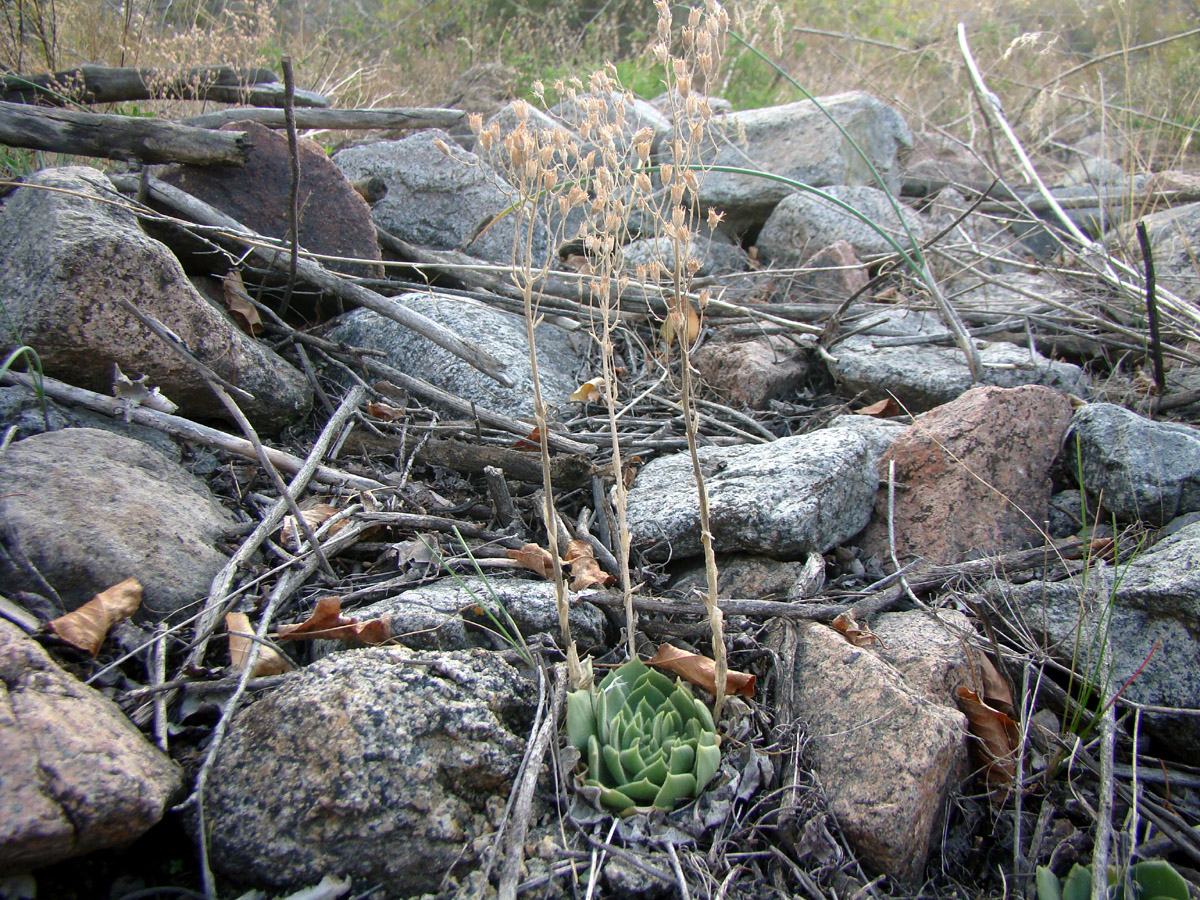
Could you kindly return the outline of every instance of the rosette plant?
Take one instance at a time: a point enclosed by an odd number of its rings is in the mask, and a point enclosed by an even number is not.
[[[693,696],[688,687],[633,659],[609,673],[597,687],[578,690],[568,694],[567,727],[569,740],[582,754],[587,767],[583,785],[599,789],[601,803],[623,816],[653,808],[671,812],[681,801],[697,797],[716,774],[720,760],[719,741],[711,714],[703,703]]]

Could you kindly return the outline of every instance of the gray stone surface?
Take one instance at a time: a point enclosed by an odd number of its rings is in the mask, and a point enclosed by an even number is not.
[[[1116,691],[1128,681],[1123,697],[1135,702],[1166,707],[1200,708],[1200,561],[1200,524],[1193,524],[1166,538],[1117,568],[1100,563],[1072,581],[1018,585],[991,583],[983,593],[988,604],[1010,604],[1023,614],[1023,622],[1035,635],[1048,637],[1048,652],[1068,664],[1074,659],[1098,660],[1106,632],[1112,643],[1112,673],[1107,690]],[[1143,726],[1158,744],[1147,752],[1177,754],[1179,759],[1194,759],[1200,736],[1200,720],[1193,716],[1146,712],[1142,716]]]
[[[389,193],[372,208],[372,217],[379,226],[408,242],[435,249],[458,249],[474,257],[506,264],[512,262],[514,245],[531,250],[534,266],[543,264],[547,253],[547,235],[543,223],[535,223],[531,248],[526,244],[526,221],[523,214],[514,210],[493,223],[493,218],[511,208],[517,197],[513,189],[498,173],[472,153],[459,149],[449,134],[432,128],[401,139],[357,146],[340,151],[333,159],[351,181],[375,176],[385,181]],[[434,142],[444,140],[451,155],[444,154]],[[526,259],[524,253],[518,253],[518,260]]]
[[[1076,410],[1071,425],[1071,433],[1079,448],[1079,457],[1069,450],[1066,461],[1069,469],[1074,470],[1078,458],[1083,471],[1075,473],[1088,493],[1099,500],[1103,507],[1123,521],[1141,520],[1160,525],[1183,513],[1200,510],[1200,432],[1188,425],[1153,421],[1114,404],[1095,403]]]
[[[517,382],[513,388],[506,388],[452,354],[400,324],[363,308],[349,313],[327,334],[330,339],[387,353],[386,362],[408,374],[424,379],[464,399],[513,416],[532,416],[533,396],[524,318],[464,298],[430,293],[403,294],[393,299],[439,323],[498,358]],[[569,395],[578,387],[577,377],[581,363],[570,334],[553,325],[543,323],[535,334],[544,401],[552,408],[567,404]]]
[[[685,273],[690,260],[694,260],[695,271],[690,274],[697,278],[748,271],[750,266],[749,256],[745,251],[718,232],[716,236],[702,236],[686,243],[684,259]],[[621,267],[626,274],[636,277],[637,267],[644,264],[652,274],[657,263],[659,273],[657,281],[669,281],[675,262],[675,242],[668,237],[648,237],[632,241],[621,249]]]
[[[856,432],[866,440],[873,458],[877,463],[895,440],[909,427],[907,422],[876,418],[872,416],[847,414],[838,416],[831,420],[827,428],[832,429],[842,428]]]
[[[860,324],[868,330],[837,342],[829,349],[837,361],[828,363],[842,393],[871,402],[893,395],[911,413],[923,412],[955,398],[974,384],[963,354],[949,339],[949,333],[933,314],[901,310],[879,314],[873,321]],[[1025,384],[1038,384],[1085,397],[1088,392],[1088,376],[1076,365],[1046,358],[1009,342],[977,342],[983,367],[982,384],[1001,387],[1014,387]],[[904,342],[922,335],[941,338],[938,342]]]
[[[814,762],[817,778],[840,829],[861,861],[906,885],[919,884],[949,802],[967,769],[966,717],[957,710],[930,700],[928,685],[910,686],[897,669],[869,647],[854,647],[841,633],[825,625],[805,622],[799,626],[798,646],[790,676],[791,689],[780,696],[782,712],[803,726],[805,755]]]
[[[1158,286],[1186,297],[1195,297],[1200,289],[1200,272],[1196,260],[1196,249],[1200,244],[1200,202],[1194,202],[1155,212],[1143,217],[1151,244]],[[1131,224],[1112,234],[1106,242],[1111,250],[1116,250],[1121,246],[1132,248],[1135,254],[1138,243]],[[1183,186],[1194,189],[1195,184]],[[1176,187],[1167,183],[1163,187]],[[1130,261],[1140,266],[1137,260]]]
[[[708,494],[713,545],[718,552],[745,552],[791,558],[828,550],[850,538],[866,524],[878,480],[866,440],[851,431],[840,429],[780,439],[769,444],[699,449]],[[628,496],[628,519],[634,547],[653,559],[688,557],[701,552],[698,496],[688,452],[653,459],[640,471]]]
[[[143,233],[132,212],[107,202],[117,196],[106,176],[93,168],[44,169],[25,180],[33,186],[16,190],[0,206],[0,295],[12,325],[40,355],[46,374],[104,394],[111,394],[114,362],[132,379],[144,375],[181,409],[179,414],[196,418],[223,418],[228,415],[203,378],[119,303],[121,297],[164,324],[206,365],[256,398],[239,404],[255,427],[274,432],[308,412],[312,392],[304,376],[268,349],[240,331],[228,316],[198,294],[167,247]],[[12,327],[0,328],[0,357],[13,349]]]
[[[423,653],[402,647],[362,649],[338,654],[307,667],[236,715],[208,781],[206,804],[214,868],[239,882],[292,890],[315,882],[329,872],[352,877],[356,885],[385,885],[379,897],[398,898],[436,891],[451,867],[475,864],[492,839],[525,748],[538,696],[537,686],[489,651]]]
[[[159,821],[183,780],[177,765],[146,740],[111,701],[61,670],[41,647],[15,627],[0,618],[0,875],[19,873],[101,849],[120,846],[135,839]]]
[[[848,241],[857,257],[864,258],[894,253],[895,249],[885,238],[860,219],[822,197],[806,192],[797,192],[784,197],[774,209],[759,234],[757,245],[765,262],[777,268],[798,267],[822,248],[840,240]],[[891,202],[883,191],[867,185],[833,185],[822,189],[828,195],[858,211],[882,229],[901,247],[907,249],[911,243]],[[915,212],[901,204],[902,220],[919,242],[925,235],[925,223]]]
[[[496,625],[480,607],[481,601],[487,604],[497,619],[507,627],[508,623],[500,609],[507,610],[521,634],[528,638],[538,634],[550,634],[557,640],[560,632],[555,601],[555,589],[552,582],[499,577],[484,579],[469,577],[461,585],[454,578],[446,578],[346,612],[361,621],[389,615],[394,639],[407,646],[425,650],[463,650],[478,647],[505,651],[512,646],[498,631]],[[605,620],[602,612],[590,603],[573,601],[569,617],[571,632],[581,655],[594,648],[602,648],[605,637]],[[317,641],[318,653],[344,649],[344,643]]]
[[[700,147],[699,162],[764,171],[816,186],[840,184],[875,184],[870,170],[817,104],[808,99],[785,105],[738,112],[713,119],[712,136]],[[889,191],[899,194],[899,167],[912,145],[912,133],[900,113],[864,92],[851,92],[819,98],[821,104],[855,141],[880,172]],[[780,182],[744,175],[708,172],[698,196],[701,205],[725,212],[727,225],[736,232],[763,223],[775,205],[793,190]],[[671,163],[664,148],[656,156],[657,162]]]
[[[72,428],[33,436],[9,446],[0,463],[0,579],[12,589],[40,592],[40,584],[31,576],[21,559],[33,565],[72,610],[91,599],[93,595],[129,577],[136,577],[145,588],[139,616],[156,620],[188,607],[207,594],[212,579],[227,559],[217,548],[233,518],[215,502],[203,483],[158,452],[135,440],[92,429]]]

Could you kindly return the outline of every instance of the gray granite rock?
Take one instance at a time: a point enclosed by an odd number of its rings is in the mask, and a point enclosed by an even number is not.
[[[1068,581],[1015,585],[993,582],[983,591],[985,602],[1020,611],[1023,623],[1038,638],[1045,637],[1044,649],[1068,664],[1074,659],[1098,660],[1106,637],[1112,641],[1112,673],[1107,687],[1112,692],[1129,682],[1123,696],[1136,703],[1188,709],[1200,707],[1200,559],[1200,524],[1191,524],[1115,568],[1098,562],[1085,574]],[[1164,752],[1191,760],[1200,741],[1200,720],[1193,716],[1143,712],[1142,726],[1157,744],[1148,753]]]
[[[487,650],[425,653],[398,647],[362,649],[337,654],[307,667],[236,715],[214,763],[206,796],[212,863],[220,873],[240,883],[292,890],[316,882],[327,873],[339,873],[364,886],[383,883],[382,899],[436,892],[451,868],[472,868],[490,845],[524,752],[538,698],[537,686]]]
[[[176,334],[199,360],[256,398],[239,405],[258,429],[275,432],[307,413],[312,401],[308,379],[270,350],[239,330],[227,315],[203,298],[190,283],[177,259],[166,246],[145,235],[132,212],[111,201],[118,196],[105,175],[92,168],[72,167],[35,172],[0,205],[0,291],[9,324],[0,330],[0,358],[13,349],[13,328],[39,353],[46,374],[106,395],[111,394],[114,362],[133,380],[143,375],[181,409],[179,414],[196,418],[225,418],[227,413],[202,376],[120,304],[126,299]]]
[[[764,171],[816,186],[843,184],[876,184],[869,168],[822,110],[810,99],[784,105],[738,112],[712,119],[712,136],[701,145],[698,161],[708,164]],[[900,166],[912,145],[912,133],[900,113],[864,92],[851,92],[819,98],[820,104],[853,139],[882,175],[886,187],[898,196]],[[701,205],[725,212],[727,226],[736,232],[763,223],[776,204],[794,190],[781,182],[745,175],[709,171],[697,196]],[[656,162],[671,163],[666,146],[656,154]]]
[[[1160,525],[1183,513],[1200,510],[1200,432],[1188,425],[1153,421],[1115,404],[1094,403],[1077,410],[1071,422],[1072,447],[1078,446],[1078,455],[1068,450],[1066,461],[1068,468],[1074,470],[1077,458],[1082,468],[1077,476],[1088,493],[1122,521],[1140,520]]]
[[[553,582],[498,577],[485,579],[470,576],[461,583],[450,577],[347,612],[360,621],[386,616],[390,617],[393,638],[406,646],[424,650],[463,650],[478,647],[499,650],[508,649],[514,645],[499,629],[492,617],[508,629],[509,623],[505,611],[525,639],[540,634],[549,634],[556,640],[560,634]],[[594,648],[602,648],[605,638],[605,620],[602,612],[590,603],[572,601],[569,618],[572,637],[576,642],[581,655]],[[318,641],[317,652],[323,654],[346,646],[335,642]],[[483,608],[483,604],[493,613],[491,618]]]
[[[877,256],[895,252],[892,244],[864,221],[822,197],[806,192],[796,192],[782,199],[769,216],[758,237],[757,244],[765,262],[778,268],[798,267],[819,250],[839,240],[847,240],[858,258]],[[925,234],[925,222],[914,212],[901,204],[899,216],[884,192],[867,185],[833,185],[822,189],[826,194],[854,209],[874,223],[901,247],[907,249],[911,244],[900,219],[917,240],[922,240]]]
[[[178,766],[144,738],[112,702],[59,668],[40,645],[0,618],[0,875],[23,872],[93,851],[121,846],[135,839],[159,821],[183,780]]]
[[[848,429],[815,432],[759,445],[700,449],[700,457],[708,494],[713,542],[717,552],[744,552],[795,559],[811,552],[823,552],[849,539],[867,523],[878,479],[867,442]],[[654,459],[641,470],[628,496],[628,519],[634,547],[654,559],[691,556],[701,552],[698,494],[687,452]]]
[[[893,395],[910,413],[922,412],[954,399],[972,386],[973,381],[963,353],[951,342],[949,333],[933,314],[903,310],[881,314],[858,326],[866,330],[833,344],[830,350],[835,359],[828,364],[843,393],[872,402]],[[982,384],[1001,387],[1014,387],[1025,384],[1040,384],[1062,392],[1085,396],[1088,392],[1088,377],[1078,366],[1046,358],[1026,347],[1000,342],[977,342],[983,366]],[[919,340],[922,336],[936,340]]]
[[[433,293],[409,293],[394,299],[439,323],[498,358],[516,381],[514,388],[503,387],[462,360],[409,329],[372,311],[361,309],[349,313],[327,334],[330,339],[387,353],[386,362],[408,374],[424,379],[461,398],[513,416],[532,416],[533,396],[524,318],[468,299]],[[570,334],[555,326],[543,322],[536,334],[540,376],[544,398],[549,407],[563,406],[578,384],[577,377],[581,363]]]
[[[474,257],[505,264],[512,262],[514,246],[530,251],[534,267],[544,263],[549,247],[544,223],[535,223],[531,244],[527,243],[525,214],[515,210],[492,222],[496,215],[509,211],[517,197],[513,187],[479,157],[458,147],[449,134],[432,128],[396,141],[385,141],[348,148],[336,154],[334,160],[350,180],[379,177],[387,184],[388,194],[372,207],[372,217],[378,225],[402,239],[426,247],[445,250],[458,249]],[[449,156],[436,145],[440,139],[447,146]],[[522,251],[516,258],[527,258]]]
[[[30,563],[57,592],[69,609],[77,608],[98,593],[132,576],[142,582],[144,600],[139,616],[157,620],[189,607],[208,594],[212,579],[227,560],[218,547],[233,519],[212,497],[204,483],[140,441],[93,429],[71,428],[32,436],[10,446],[0,460],[0,531],[0,579],[12,589],[40,592],[43,588],[27,567]]]

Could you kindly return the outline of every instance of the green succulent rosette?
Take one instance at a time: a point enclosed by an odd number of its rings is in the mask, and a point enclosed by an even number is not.
[[[612,671],[596,687],[573,691],[567,697],[567,727],[570,743],[582,752],[587,768],[582,784],[599,789],[600,802],[623,816],[649,809],[672,811],[680,802],[698,796],[716,774],[720,761],[719,739],[709,710],[682,682],[674,681],[635,658]]]

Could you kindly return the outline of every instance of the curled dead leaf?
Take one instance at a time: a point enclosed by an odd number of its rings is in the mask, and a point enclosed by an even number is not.
[[[699,335],[701,328],[701,318],[698,312],[692,307],[690,303],[686,303],[683,309],[676,307],[672,309],[664,320],[660,330],[660,336],[662,340],[668,347],[672,346],[677,336],[681,333],[685,334],[687,343],[690,347]]]
[[[549,579],[553,577],[553,562],[549,551],[534,543],[527,543],[520,550],[507,550],[507,556],[515,561],[520,565],[540,575],[544,578]]]
[[[541,432],[539,427],[534,427],[526,436],[515,441],[511,446],[514,449],[525,452],[535,452],[540,450]]]
[[[133,614],[142,602],[142,585],[135,578],[129,578],[94,596],[92,600],[75,610],[48,623],[46,628],[67,643],[95,657],[111,628]]]
[[[380,402],[371,402],[366,405],[366,412],[373,417],[379,419],[386,421],[395,421],[403,418],[406,414],[406,409],[402,407],[398,407]]]
[[[587,403],[601,401],[606,384],[606,378],[599,376],[585,382],[567,398],[572,402],[580,402]]]
[[[850,612],[838,614],[830,624],[836,629],[842,633],[846,640],[855,646],[868,646],[874,644],[886,649],[886,643],[866,625],[859,625]]]
[[[226,615],[225,621],[228,634],[231,665],[236,671],[245,670],[254,642],[254,631],[246,614],[234,612]],[[273,648],[261,644],[250,677],[261,677],[284,673],[291,669],[291,664]]]
[[[1018,724],[1012,717],[988,704],[984,699],[964,685],[957,688],[956,695],[960,707],[968,719],[968,730],[976,739],[972,744],[972,753],[983,772],[989,787],[998,787],[1011,784],[1015,778],[1016,770],[1015,759],[1020,737]]]
[[[338,510],[330,504],[319,502],[308,505],[300,510],[304,520],[314,531],[321,525],[336,514]],[[282,546],[292,549],[297,549],[303,537],[303,530],[298,527],[295,516],[289,515],[283,519],[280,535]],[[333,536],[345,527],[347,521],[341,521],[331,526],[327,536]]]
[[[668,644],[661,644],[654,658],[646,663],[672,671],[687,681],[702,688],[712,695],[716,695],[715,661],[709,657],[688,652]],[[729,695],[738,694],[751,699],[754,695],[756,675],[729,670],[727,674],[725,693]]]
[[[386,616],[364,622],[341,615],[339,596],[328,596],[319,599],[313,612],[307,620],[302,623],[280,627],[275,639],[279,641],[320,639],[327,640],[338,640],[367,645],[386,643],[391,637],[390,617]]]
[[[232,269],[223,277],[223,297],[225,306],[242,330],[252,336],[257,336],[265,329],[259,313],[246,289],[239,270]]]
[[[889,397],[857,410],[855,414],[881,418],[889,418],[902,415],[905,412],[893,398]]]
[[[575,539],[568,543],[564,557],[572,575],[571,590],[580,591],[596,585],[605,586],[616,581],[615,577],[602,569],[595,557],[591,547],[585,540]]]

